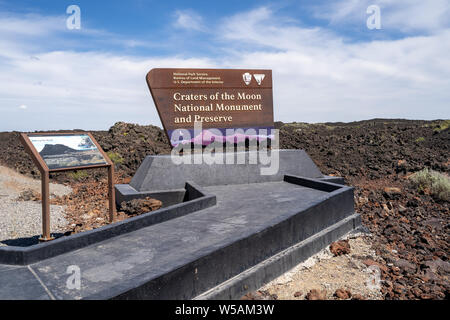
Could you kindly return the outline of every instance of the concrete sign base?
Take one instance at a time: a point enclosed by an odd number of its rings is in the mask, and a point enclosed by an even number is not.
[[[23,262],[18,265],[0,265],[0,299],[236,299],[270,281],[361,225],[360,216],[354,212],[353,188],[342,185],[342,179],[323,176],[305,152],[300,150],[280,150],[280,172],[274,176],[262,176],[256,173],[259,165],[234,165],[213,167],[206,165],[174,165],[167,156],[148,156],[129,185],[118,185],[115,190],[118,202],[133,198],[158,195],[165,198],[166,207],[122,222],[122,229],[91,241],[86,246],[78,245],[78,250],[64,252],[44,260],[36,259],[29,263]],[[79,267],[81,278],[81,290],[67,289],[67,268],[72,265]],[[109,229],[100,228],[92,232],[107,233]],[[21,281],[27,284],[18,286]]]

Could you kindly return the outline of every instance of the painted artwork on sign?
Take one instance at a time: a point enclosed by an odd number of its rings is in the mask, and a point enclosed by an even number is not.
[[[272,70],[214,69],[152,69],[147,76],[147,82],[162,123],[172,145],[192,143],[206,145],[214,141],[231,142],[239,143],[247,139],[252,140],[272,139],[274,126],[273,113],[272,80]],[[198,130],[194,129],[200,125],[202,129]]]
[[[49,169],[73,168],[80,167],[104,164],[107,164],[107,162],[90,137],[84,133],[79,135],[30,135],[29,138],[34,147],[45,162]]]

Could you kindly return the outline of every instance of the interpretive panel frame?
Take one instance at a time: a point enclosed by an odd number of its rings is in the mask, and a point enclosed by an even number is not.
[[[50,173],[59,172],[80,170],[102,168],[108,168],[108,187],[109,209],[109,218],[110,222],[114,221],[116,216],[114,182],[114,165],[107,155],[90,132],[46,132],[44,133],[21,133],[20,137],[21,141],[25,148],[26,152],[30,154],[33,161],[41,173],[41,185],[42,207],[42,221],[43,233],[39,241],[47,241],[55,239],[50,234],[50,213],[49,190],[49,179]],[[78,136],[85,136],[89,137],[89,142],[93,144],[92,148],[89,150],[97,150],[104,160],[104,163],[91,164],[87,165],[79,164],[81,165],[63,166],[50,169],[48,164],[40,153],[36,147],[36,143],[33,143],[32,138],[41,137],[45,138],[58,137],[75,137]]]

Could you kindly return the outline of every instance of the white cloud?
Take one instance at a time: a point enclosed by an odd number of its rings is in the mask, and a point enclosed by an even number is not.
[[[66,28],[66,22],[67,16],[44,16],[36,14],[15,15],[2,13],[0,11],[0,57],[16,59],[19,56],[26,55],[31,52],[44,52],[56,49],[61,50],[69,50],[75,48],[80,51],[84,51],[93,47],[98,47],[103,48],[105,44],[111,46],[118,48],[153,47],[161,45],[154,42],[135,39],[106,31],[89,27],[85,22],[80,30],[70,30]]]
[[[177,10],[175,13],[176,22],[175,20],[174,25],[177,28],[189,30],[200,31],[205,31],[205,28],[203,24],[203,18],[198,14],[192,10]]]
[[[51,52],[37,55],[38,59],[17,59],[7,66],[2,68],[0,75],[0,111],[2,115],[0,123],[0,131],[9,130],[65,129],[73,128],[88,129],[109,128],[114,122],[121,121],[159,125],[160,123],[145,81],[145,75],[151,69],[157,67],[214,67],[208,59],[185,59],[173,57],[165,58],[134,58],[126,56],[118,56],[92,52],[85,53],[71,52]],[[33,106],[29,117],[21,118],[13,111],[9,110],[9,106],[16,105],[20,102]]]
[[[0,131],[11,130],[67,129],[71,128],[88,129],[106,129],[117,121],[161,124],[145,82],[145,75],[153,67],[213,67],[212,62],[206,58],[158,57],[138,57],[98,51],[48,50],[46,46],[56,44],[64,46],[65,36],[65,21],[58,18],[33,16],[32,23],[29,15],[9,17],[0,16],[0,30],[14,30],[14,34],[7,32],[0,32],[0,115]],[[112,43],[123,46],[150,45],[142,41],[117,37],[107,32],[83,27],[82,32],[93,36],[87,41]],[[85,49],[83,39],[76,43],[69,43],[68,48],[72,47]],[[33,109],[28,108],[26,118],[20,112],[22,105],[33,105]],[[30,26],[40,31],[32,32],[28,30]],[[14,28],[19,24],[22,28]]]
[[[19,108],[20,109],[24,110],[28,108],[27,107],[26,105],[20,105]]]
[[[235,48],[241,58],[235,66],[245,68],[269,68],[273,70],[274,80],[275,119],[287,121],[347,121],[379,117],[394,117],[432,119],[449,117],[448,101],[450,101],[450,62],[447,55],[450,50],[450,30],[436,31],[433,35],[410,37],[398,40],[350,43],[339,36],[321,28],[302,28],[283,21],[266,7],[234,16],[223,28],[224,34],[228,39],[239,42]],[[235,21],[244,21],[244,32],[239,32]]]
[[[212,58],[175,56],[157,57],[139,57],[94,51],[46,50],[43,44],[55,41],[55,28],[47,25],[47,35],[26,37],[26,29],[14,42],[8,33],[0,32],[0,131],[10,130],[67,129],[106,129],[117,121],[161,125],[145,81],[145,75],[152,68],[160,67],[231,68],[268,68],[273,70],[275,120],[304,122],[349,121],[379,117],[428,119],[449,118],[450,84],[450,33],[448,29],[436,30],[430,35],[408,37],[404,39],[351,43],[331,31],[318,27],[310,28],[300,27],[292,19],[284,18],[265,7],[222,19],[219,29],[212,30],[216,35],[215,44],[223,55]],[[19,105],[34,106],[27,109],[26,118],[20,111]],[[0,30],[7,30],[4,21],[0,17]],[[46,26],[44,17],[41,21]]]
[[[382,29],[394,32],[434,32],[450,26],[450,2],[447,0],[434,0],[430,1],[416,0],[345,0],[324,6],[316,7],[316,16],[329,20],[332,25],[353,23],[364,24],[369,15],[366,14],[366,9],[371,5],[378,5],[381,10],[381,23]]]
[[[231,45],[237,41],[239,43],[233,46],[243,51],[256,50],[260,50],[259,46],[279,50],[293,50],[306,49],[321,45],[330,47],[340,45],[342,41],[332,33],[319,27],[305,28],[301,28],[291,23],[292,19],[287,18],[283,19],[279,16],[275,16],[269,8],[265,7],[260,8],[247,12],[240,13],[224,20],[223,24],[218,33],[219,35],[228,40]],[[248,43],[248,46],[243,45]]]
[[[4,35],[16,36],[18,35],[39,36],[48,35],[58,31],[64,31],[65,27],[65,20],[64,16],[43,16],[35,14],[27,14],[22,16],[18,16],[5,14],[0,14],[0,32]]]

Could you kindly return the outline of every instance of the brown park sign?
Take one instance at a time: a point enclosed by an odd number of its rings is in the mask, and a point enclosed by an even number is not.
[[[233,139],[236,143],[245,138],[266,139],[272,137],[271,132],[274,128],[273,113],[272,78],[272,70],[232,69],[158,69],[149,71],[146,79],[159,115],[165,130],[173,146],[182,143],[199,142],[206,144],[221,137],[228,140]],[[194,123],[201,123],[203,130],[199,139],[199,133],[194,131]],[[238,132],[230,129],[243,129]]]

